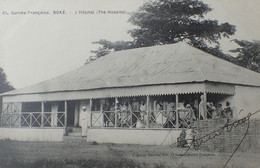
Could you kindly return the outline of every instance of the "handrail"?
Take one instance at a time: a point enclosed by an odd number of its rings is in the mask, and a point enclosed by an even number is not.
[[[132,111],[128,110],[124,111],[117,110],[109,111],[101,110],[103,111],[91,111],[91,126],[94,127],[116,127],[139,128],[143,128],[147,127],[147,123],[148,124],[150,128],[177,128],[181,127],[185,128],[189,128],[191,123],[191,111],[188,109],[179,109],[175,110],[161,110],[157,111],[153,110],[148,111],[148,117],[147,115],[147,111]],[[178,115],[179,123],[176,122],[176,114],[178,113],[182,113],[185,112],[184,115]],[[117,123],[114,122],[117,117]],[[146,122],[148,121],[149,123]]]
[[[148,117],[147,115],[147,111],[132,111],[128,110],[124,111],[117,110],[109,111],[104,110],[100,111],[91,111],[91,126],[94,127],[116,127],[139,128],[147,128],[149,125],[149,128],[189,128],[193,119],[192,118],[192,111],[189,109],[178,109],[176,110],[158,110],[160,111],[153,110],[149,110],[148,113]],[[117,119],[117,122],[115,122],[115,119]],[[178,116],[178,120],[176,120],[177,118],[176,117]]]
[[[1,121],[2,119],[1,126],[4,127],[65,127],[65,112],[21,112],[19,113],[5,113],[1,114]]]

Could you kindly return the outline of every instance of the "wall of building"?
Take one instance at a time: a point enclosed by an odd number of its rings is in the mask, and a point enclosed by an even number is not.
[[[234,96],[230,96],[225,99],[222,101],[223,107],[224,109],[225,105],[225,101],[229,101],[234,113],[233,117],[236,118],[241,118],[245,116],[250,112],[252,113],[258,110],[260,110],[260,87],[253,87],[236,85],[235,88],[235,94]],[[260,113],[256,114],[257,115],[252,116],[252,118],[260,118]]]
[[[31,128],[0,128],[0,139],[3,140],[10,139],[8,140],[27,141],[63,141],[64,129],[60,128],[55,129],[53,128],[49,129]]]
[[[202,143],[202,144],[199,149],[200,149],[212,152],[221,152],[230,153],[234,151],[243,138],[245,134],[246,134],[246,136],[244,140],[241,144],[238,149],[238,151],[243,152],[247,152],[260,153],[260,119],[251,119],[249,124],[249,128],[247,134],[246,133],[246,132],[248,125],[248,121],[237,126],[233,128],[229,127],[229,131],[225,128],[223,132],[218,136],[212,139],[209,139],[206,143]],[[196,133],[196,138],[199,139],[212,132],[220,128],[223,128],[226,122],[226,119],[222,118],[217,118],[219,119],[207,120],[202,120],[198,122],[193,125],[193,128],[197,134]],[[207,136],[201,140],[205,140],[209,137],[208,136]],[[235,121],[236,120],[233,120],[228,123],[231,123]]]
[[[175,130],[177,129],[165,130],[155,130],[137,129],[133,130],[129,129],[95,129],[93,128],[88,130],[87,135],[87,141],[95,141],[99,143],[107,143],[128,144],[132,144],[153,145],[171,145],[176,143],[179,136],[182,130],[181,129]],[[187,131],[187,137],[185,138],[191,138],[190,135],[190,130]]]

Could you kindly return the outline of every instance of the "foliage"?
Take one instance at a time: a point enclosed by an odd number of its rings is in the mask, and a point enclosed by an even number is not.
[[[14,89],[14,87],[10,85],[11,84],[7,81],[5,72],[4,71],[0,66],[0,93],[6,92]]]
[[[134,48],[157,45],[175,43],[186,39],[190,44],[207,52],[210,50],[216,50],[211,53],[217,53],[217,55],[225,55],[220,50],[218,40],[224,37],[228,37],[235,33],[235,26],[227,23],[218,24],[218,20],[210,20],[203,17],[212,10],[208,5],[199,0],[151,0],[140,7],[137,11],[132,13],[129,22],[136,26],[136,28],[128,31],[134,40],[132,41],[120,41],[112,42],[105,40],[100,40],[94,43],[102,45],[95,51],[91,51],[98,57],[108,54],[112,51],[116,51]],[[215,44],[213,48],[208,47],[208,43]]]
[[[121,41],[111,42],[107,40],[103,39],[98,40],[100,41],[94,42],[92,43],[95,44],[99,44],[103,46],[97,49],[99,50],[94,51],[90,51],[96,55],[96,57],[100,57],[110,53],[112,51],[117,51],[124,50],[132,48],[136,48],[133,46],[133,42],[129,41],[127,42]]]
[[[234,53],[238,53],[238,55],[236,58],[236,62],[240,65],[244,67],[255,71],[260,72],[260,41],[252,41],[252,42],[244,40],[239,40],[235,39],[234,41],[241,47],[238,48],[233,50],[229,50]]]
[[[169,0],[161,0],[157,1],[151,1],[144,4],[138,11],[133,13],[129,20],[132,24],[138,27],[138,28],[128,31],[135,40],[138,46],[146,46],[162,44],[175,43],[184,39],[189,39],[192,41],[201,40],[205,40],[209,42],[217,43],[217,40],[222,36],[227,37],[234,34],[235,30],[234,26],[226,23],[219,25],[217,20],[212,20],[204,19],[204,17],[208,12],[212,10],[209,6],[201,1],[195,0],[179,0],[175,1]]]

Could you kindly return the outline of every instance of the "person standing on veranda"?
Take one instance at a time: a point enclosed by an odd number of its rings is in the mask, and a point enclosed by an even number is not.
[[[203,120],[206,119],[207,111],[206,107],[206,103],[204,99],[204,97],[202,94],[200,98],[201,100],[199,104],[199,110],[200,114],[199,119],[202,117]]]
[[[83,106],[82,109],[83,112],[81,116],[82,118],[82,136],[87,136],[87,132],[88,122],[88,114],[86,106]]]

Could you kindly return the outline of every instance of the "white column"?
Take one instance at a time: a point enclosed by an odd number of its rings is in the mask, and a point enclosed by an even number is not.
[[[103,128],[104,126],[104,121],[103,108],[103,102],[101,98],[100,101],[100,112],[102,116],[101,115],[102,122],[101,120],[102,126]]]
[[[44,102],[41,102],[41,127],[44,127]]]
[[[150,126],[149,120],[150,116],[149,117],[150,105],[150,98],[151,97],[147,96],[146,107],[147,105],[146,110],[146,115],[147,113],[146,122],[146,128],[149,128]]]
[[[206,120],[207,118],[208,113],[207,106],[207,95],[205,90],[203,93],[204,100],[204,104],[205,116],[204,116]]]
[[[115,99],[115,129],[117,126],[117,96]]]
[[[67,125],[67,101],[64,101],[64,105],[65,119],[64,123],[65,127],[65,134],[67,135],[68,134]]]
[[[117,112],[117,104],[118,100],[119,99],[115,98],[115,128],[117,128],[118,121]]]
[[[90,115],[89,119],[90,127],[92,127],[92,110],[91,112],[92,108],[92,99],[90,99],[89,109]]]
[[[178,104],[179,102],[178,98],[179,100],[179,96],[180,95],[176,94],[176,123],[175,127],[178,128],[179,128],[179,112],[178,107],[179,109]]]

